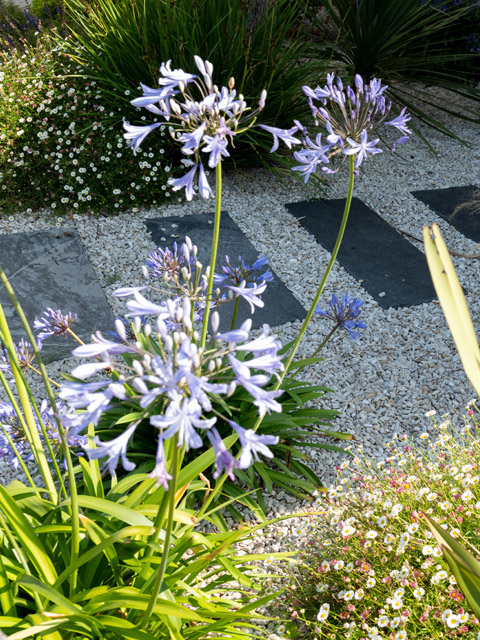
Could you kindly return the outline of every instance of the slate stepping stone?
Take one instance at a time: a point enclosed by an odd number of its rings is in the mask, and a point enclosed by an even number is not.
[[[214,216],[213,214],[196,214],[182,217],[179,216],[145,220],[146,227],[152,235],[152,239],[158,247],[171,247],[174,241],[181,244],[187,234],[198,248],[198,258],[204,266],[208,265],[210,257]],[[250,306],[244,299],[240,300],[237,318],[237,326],[251,316],[253,328],[261,328],[264,323],[274,326],[304,318],[307,313],[301,304],[270,267],[275,279],[267,284],[267,288],[261,299],[266,303],[263,308],[256,307],[253,316],[250,312]],[[222,211],[216,271],[221,274],[221,267],[224,263],[224,258],[227,254],[233,267],[237,264],[238,256],[242,257],[247,264],[253,264],[260,255],[230,216]],[[230,327],[234,303],[227,303],[220,306],[221,329],[226,330]]]
[[[80,238],[74,228],[62,228],[57,230],[50,230],[28,233],[4,234],[0,236],[0,262],[11,284],[32,328],[35,316],[39,317],[46,308],[60,309],[65,314],[69,312],[76,313],[78,318],[72,329],[88,344],[91,340],[91,333],[95,330],[106,332],[114,329],[114,317],[83,246]],[[45,340],[42,347],[42,357],[47,362],[71,356],[71,352],[77,344],[71,337],[54,336]],[[0,300],[6,315],[13,339],[17,342],[26,334],[4,287],[0,284]]]
[[[338,261],[383,308],[417,305],[430,301],[436,296],[424,254],[415,247],[387,223],[380,218],[359,199],[353,198],[348,221],[343,240],[338,256]],[[343,213],[345,203],[345,199],[293,203],[285,205],[289,212],[297,218],[302,226],[309,231],[324,248],[331,252],[335,244]],[[349,292],[338,291],[338,295]]]
[[[478,187],[470,185],[468,186],[453,187],[442,189],[420,190],[411,192],[414,197],[426,204],[439,216],[446,220],[450,224],[468,238],[476,242],[480,242],[480,212],[475,213],[473,205],[466,206],[455,213],[455,210],[460,204],[472,202],[474,192],[478,191]],[[480,203],[480,199],[476,198],[477,203]]]

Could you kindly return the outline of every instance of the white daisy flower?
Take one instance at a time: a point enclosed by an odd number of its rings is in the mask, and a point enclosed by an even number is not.
[[[356,529],[352,526],[351,526],[348,525],[343,528],[341,533],[344,538],[352,535],[355,533]]]
[[[403,509],[403,505],[402,505],[398,503],[392,507],[391,514],[392,517],[396,517]]]
[[[390,620],[389,620],[388,616],[382,614],[378,620],[378,623],[377,623],[379,627],[384,627],[388,626]]]
[[[405,532],[403,532],[400,537],[400,544],[403,545],[407,544],[409,542],[410,538],[410,537],[409,533]]]
[[[391,629],[394,629],[398,627],[401,622],[401,618],[398,616],[397,616],[390,621],[389,625]]]
[[[329,610],[325,609],[320,609],[319,613],[317,615],[317,620],[321,623],[326,621],[328,617],[329,613]]]
[[[458,627],[460,623],[459,619],[458,621],[458,616],[452,613],[452,614],[445,619],[445,621],[448,627],[453,629]]]

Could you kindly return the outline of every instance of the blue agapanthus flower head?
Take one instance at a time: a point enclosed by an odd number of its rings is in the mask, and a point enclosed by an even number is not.
[[[75,322],[77,319],[77,315],[70,312],[67,314],[62,314],[61,309],[54,310],[51,308],[47,308],[40,318],[35,318],[34,323],[34,328],[38,333],[38,339],[42,340],[55,335],[62,335],[66,336],[70,328]]]
[[[199,448],[208,440],[215,450],[216,477],[225,472],[232,478],[235,469],[245,469],[260,456],[273,457],[268,446],[278,444],[278,437],[258,435],[217,412],[212,416],[212,400],[221,396],[229,397],[238,386],[247,391],[261,418],[267,413],[282,411],[278,399],[283,391],[269,388],[270,379],[284,369],[281,353],[281,344],[265,324],[261,335],[250,339],[251,320],[245,321],[240,328],[219,334],[217,317],[211,346],[205,351],[199,348],[199,336],[194,327],[196,308],[188,296],[158,304],[150,302],[140,294],[141,287],[120,289],[120,297],[134,296],[127,303],[130,317],[156,316],[156,332],[148,323],[143,330],[143,338],[131,343],[121,319],[116,321],[117,335],[115,341],[106,338],[98,331],[92,337],[92,344],[79,346],[72,352],[74,356],[94,359],[88,363],[77,366],[72,372],[73,379],[63,383],[59,391],[59,398],[67,404],[67,411],[60,416],[70,437],[82,436],[90,424],[98,425],[103,415],[116,407],[119,402],[138,405],[140,418],[131,423],[125,431],[108,442],[95,438],[95,448],[85,447],[87,455],[94,459],[106,459],[105,466],[112,474],[120,462],[126,471],[131,471],[135,465],[128,457],[129,444],[141,422],[147,418],[157,433],[158,445],[155,468],[150,476],[166,489],[170,478],[163,444],[173,437],[186,451]],[[218,419],[230,423],[238,435],[243,450],[238,462],[215,429]],[[85,380],[109,369],[117,374],[113,377],[89,382]],[[247,289],[254,295],[266,284]],[[155,338],[156,346],[149,349]],[[223,362],[219,371],[218,361]]]
[[[36,357],[32,345],[22,337],[18,344],[14,344],[15,351],[19,366],[22,370],[26,370],[31,367]],[[13,376],[10,359],[7,350],[4,346],[2,354],[0,351],[0,369],[5,376]],[[42,343],[39,338],[36,345],[37,349],[41,349]]]
[[[341,78],[333,73],[328,73],[325,86],[313,88],[306,85],[301,87],[308,100],[315,124],[320,130],[313,135],[299,120],[294,120],[294,126],[288,130],[264,125],[259,126],[273,135],[274,141],[271,152],[277,151],[280,139],[289,148],[297,144],[303,147],[293,154],[299,165],[291,168],[303,176],[305,183],[314,174],[319,171],[327,174],[336,172],[329,161],[346,156],[354,156],[356,173],[362,163],[371,156],[381,153],[382,149],[377,146],[380,141],[380,137],[371,138],[371,134],[376,132],[381,124],[388,125],[402,134],[394,143],[392,149],[397,145],[406,142],[411,131],[407,123],[412,119],[405,108],[394,118],[387,121],[392,105],[385,97],[386,86],[378,79],[374,78],[367,83],[357,73],[351,86],[344,86]]]
[[[226,264],[222,267],[223,274],[214,274],[214,284],[219,285],[225,285],[226,281],[235,286],[240,286],[243,280],[248,287],[263,282],[269,282],[273,281],[273,275],[270,269],[266,269],[263,273],[260,273],[261,269],[268,264],[268,258],[262,253],[252,265],[247,264],[241,256],[238,257],[238,265],[232,265],[228,255],[224,256]]]
[[[236,136],[250,128],[265,105],[266,91],[262,91],[257,108],[253,110],[247,105],[242,94],[236,92],[234,78],[229,79],[228,85],[220,88],[213,81],[213,65],[195,54],[194,58],[198,74],[185,73],[182,69],[171,69],[171,61],[161,64],[160,71],[159,89],[141,84],[143,95],[132,100],[131,104],[137,107],[142,107],[162,118],[161,122],[140,126],[134,125],[124,122],[124,137],[127,141],[127,145],[136,153],[141,143],[154,129],[168,125],[168,129],[175,141],[181,145],[181,152],[192,160],[192,167],[186,174],[178,178],[172,178],[168,181],[174,192],[184,188],[187,200],[191,200],[195,194],[196,187],[200,196],[206,199],[213,196],[204,167],[204,161],[208,162],[208,167],[212,169],[230,155],[228,148],[233,146],[233,141]]]
[[[364,302],[360,299],[343,294],[340,302],[335,294],[333,294],[329,302],[330,310],[325,310],[318,307],[314,311],[318,315],[332,319],[338,327],[343,328],[347,331],[352,339],[355,340],[361,335],[358,329],[363,329],[368,326],[357,318],[361,314]]]
[[[149,270],[150,277],[159,279],[179,280],[183,268],[187,268],[194,269],[195,261],[194,256],[190,254],[190,250],[185,242],[179,248],[174,241],[172,250],[168,248],[163,249],[159,247],[150,253],[148,258],[145,263],[146,266]]]

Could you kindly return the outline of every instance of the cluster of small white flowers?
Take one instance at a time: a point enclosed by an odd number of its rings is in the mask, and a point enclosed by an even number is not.
[[[35,57],[8,58],[4,56],[2,76],[0,84],[0,99],[13,104],[0,124],[0,139],[7,140],[0,151],[0,160],[7,166],[1,189],[6,209],[11,206],[17,210],[28,194],[36,206],[45,206],[71,213],[72,209],[91,210],[93,197],[96,210],[112,206],[117,209],[131,209],[133,204],[141,204],[146,195],[149,203],[154,204],[172,195],[166,185],[164,147],[160,148],[154,156],[151,148],[144,151],[144,158],[134,159],[128,154],[128,162],[134,165],[126,172],[116,171],[114,175],[107,169],[111,160],[121,158],[125,146],[120,126],[109,130],[105,124],[106,109],[101,103],[103,96],[95,81],[89,82],[81,76],[74,86],[53,79],[43,82],[35,66]],[[85,70],[65,62],[62,51],[48,47],[48,41],[38,44],[43,66],[47,69],[60,63],[66,75],[77,76]],[[114,180],[123,180],[134,171],[136,178],[136,184],[133,192],[115,194],[107,185]],[[23,138],[29,124],[30,145],[20,152],[17,140]],[[111,120],[121,121],[123,110],[121,106],[108,114]],[[91,112],[102,114],[101,122],[92,122]],[[36,164],[36,170],[28,172],[31,157]],[[60,196],[59,189],[69,191],[68,196]],[[38,158],[42,158],[42,171],[38,170]],[[89,133],[85,133],[85,126],[93,125]],[[160,141],[166,133],[160,130]],[[28,188],[23,184],[28,175]],[[152,182],[158,184],[153,191]],[[22,187],[17,181],[22,178]]]
[[[480,413],[474,402],[467,409],[465,428],[456,432],[445,414],[440,425],[435,424],[426,437],[421,437],[419,446],[401,434],[385,445],[388,453],[374,474],[372,465],[359,454],[339,464],[337,483],[317,497],[313,508],[319,513],[310,530],[312,553],[305,551],[309,566],[308,580],[313,579],[322,625],[321,637],[342,628],[351,640],[362,638],[401,640],[416,636],[420,625],[425,637],[455,638],[458,633],[480,640],[480,623],[472,613],[421,513],[429,514],[453,538],[470,538],[479,526],[480,509],[479,470],[480,444],[473,433],[479,426],[471,408]],[[298,580],[294,598],[299,599]],[[311,621],[312,627],[320,621],[316,619]],[[327,615],[325,604],[331,604]],[[435,430],[441,437],[435,439]],[[436,414],[429,412],[430,419]]]

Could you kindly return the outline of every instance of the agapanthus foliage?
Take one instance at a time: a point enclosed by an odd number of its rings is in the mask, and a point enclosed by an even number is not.
[[[300,164],[292,169],[303,173],[305,183],[314,172],[332,173],[336,171],[329,166],[332,159],[351,155],[355,156],[355,170],[371,155],[380,154],[382,150],[377,146],[380,141],[378,137],[371,139],[371,135],[382,124],[392,127],[402,134],[393,145],[393,151],[397,144],[406,142],[411,131],[406,123],[411,119],[405,108],[397,116],[387,121],[392,105],[386,101],[383,95],[387,87],[382,85],[380,80],[374,78],[367,85],[357,73],[353,86],[344,87],[341,78],[330,72],[327,76],[327,83],[323,88],[319,86],[314,89],[307,86],[302,87],[310,106],[315,124],[320,130],[314,137],[303,124],[296,119],[291,129],[281,129],[265,125],[259,126],[274,135],[274,144],[271,151],[276,151],[280,139],[289,147],[301,144],[303,149],[294,152],[294,157]]]
[[[130,101],[132,105],[145,108],[154,114],[161,117],[162,121],[142,126],[137,126],[124,122],[125,137],[134,154],[147,135],[167,122],[172,136],[181,146],[181,152],[191,159],[191,169],[182,177],[168,180],[174,191],[184,189],[187,200],[192,200],[197,185],[199,194],[205,199],[213,195],[204,167],[203,160],[208,153],[208,166],[213,169],[225,158],[229,157],[229,142],[232,146],[234,138],[251,127],[255,121],[258,113],[265,105],[266,91],[262,91],[257,110],[253,111],[248,107],[242,94],[236,94],[234,78],[229,79],[228,86],[219,88],[213,82],[213,68],[210,62],[196,55],[194,60],[200,75],[187,73],[180,69],[171,69],[171,60],[160,65],[159,90],[142,84],[143,96]],[[194,86],[195,92],[190,92]]]
[[[365,329],[367,325],[357,318],[361,313],[364,302],[360,299],[351,297],[343,293],[341,301],[333,293],[329,302],[330,310],[324,310],[317,306],[315,312],[318,316],[329,318],[335,323],[337,327],[345,329],[354,341],[361,335],[358,329]]]

